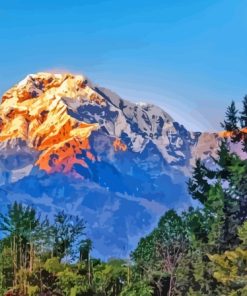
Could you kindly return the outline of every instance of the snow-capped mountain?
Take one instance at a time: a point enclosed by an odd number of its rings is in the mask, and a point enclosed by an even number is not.
[[[210,155],[215,155],[218,145],[218,135],[214,133],[189,132],[168,114],[157,106],[150,104],[135,104],[121,98],[109,90],[95,85],[81,75],[40,73],[30,75],[3,95],[0,107],[0,195],[2,204],[6,205],[15,200],[34,205],[46,215],[62,209],[84,217],[87,222],[88,234],[94,240],[95,253],[103,257],[114,256],[125,256],[135,245],[138,239],[152,228],[154,224],[166,209],[173,207],[180,209],[187,207],[191,202],[188,196],[185,182],[197,157],[210,161]]]

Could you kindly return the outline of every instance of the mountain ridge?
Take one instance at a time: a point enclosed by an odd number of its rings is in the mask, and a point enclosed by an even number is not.
[[[109,90],[95,85],[82,75],[39,73],[29,75],[4,94],[0,108],[0,158],[1,174],[0,178],[1,200],[4,205],[13,200],[17,199],[29,204],[33,204],[47,214],[62,209],[81,215],[90,223],[89,232],[96,244],[95,250],[103,256],[124,254],[157,221],[163,210],[173,207],[183,209],[191,204],[185,184],[195,160],[199,157],[210,163],[210,156],[215,156],[219,141],[218,133],[209,133],[191,132],[177,122],[162,109],[152,104],[135,104],[123,99]],[[103,223],[98,224],[96,218]],[[109,253],[109,245],[113,247]]]

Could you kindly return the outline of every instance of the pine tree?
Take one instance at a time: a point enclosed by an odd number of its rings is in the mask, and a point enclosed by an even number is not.
[[[242,102],[243,106],[243,108],[241,112],[240,113],[241,116],[240,117],[241,126],[242,128],[247,127],[247,96],[246,94]]]
[[[221,126],[227,131],[237,131],[238,129],[238,118],[237,113],[238,115],[238,110],[236,108],[235,103],[233,100],[230,105],[231,106],[228,106],[226,113],[226,118],[222,124],[221,122]]]
[[[194,169],[192,173],[192,177],[189,179],[188,184],[188,190],[192,197],[193,198],[198,200],[203,204],[206,202],[207,198],[207,193],[208,193],[210,189],[210,185],[208,181],[209,179],[213,179],[215,176],[215,172],[212,171],[208,169],[200,159],[197,159],[196,162]]]
[[[246,146],[247,140],[247,135],[240,129],[241,125],[242,119],[244,120],[244,114],[242,114],[243,118],[239,117],[238,116],[238,111],[236,108],[235,103],[236,102],[232,101],[231,105],[227,108],[225,116],[226,118],[222,124],[221,122],[221,126],[227,131],[230,132],[230,138],[232,143],[237,143],[242,142],[243,146],[243,151],[247,152],[247,144]],[[240,128],[239,126],[239,120],[240,121]],[[247,105],[247,100],[246,103]]]

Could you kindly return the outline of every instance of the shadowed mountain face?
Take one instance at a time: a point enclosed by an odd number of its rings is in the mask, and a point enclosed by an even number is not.
[[[70,213],[83,216],[87,222],[88,235],[94,240],[95,254],[105,258],[111,256],[125,256],[136,244],[139,238],[151,230],[159,217],[169,208],[183,209],[189,206],[191,202],[188,196],[185,182],[197,157],[210,161],[210,155],[214,155],[218,146],[218,134],[190,132],[183,126],[176,122],[164,111],[158,107],[150,104],[134,104],[121,98],[107,89],[97,87],[80,75],[39,73],[27,77],[4,94],[0,108],[0,193],[1,202],[4,206],[15,200],[33,205],[43,213],[48,215],[62,209]]]

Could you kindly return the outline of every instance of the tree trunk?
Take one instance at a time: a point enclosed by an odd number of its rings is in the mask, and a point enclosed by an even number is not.
[[[87,259],[88,263],[88,281],[90,287],[91,285],[91,273],[90,258],[90,253],[88,253],[88,261]]]
[[[170,276],[169,287],[168,296],[172,296],[173,295],[174,283],[174,276],[172,275]]]
[[[17,284],[17,253],[16,238],[14,234],[13,241],[12,250],[13,266],[13,286],[14,288]]]
[[[34,250],[32,242],[30,242],[30,253],[29,258],[30,256],[29,269],[31,273],[33,269],[34,252]]]

